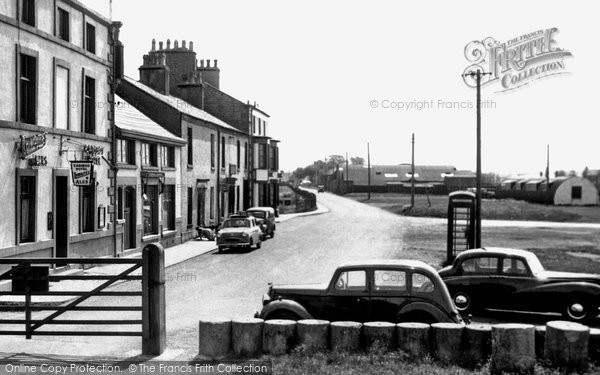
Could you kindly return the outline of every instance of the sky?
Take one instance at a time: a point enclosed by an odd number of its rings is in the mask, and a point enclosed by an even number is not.
[[[574,170],[579,173],[586,167],[600,169],[597,104],[600,81],[597,64],[600,59],[594,2],[521,1],[385,1],[319,0],[285,1],[280,0],[160,1],[112,0],[112,19],[122,21],[121,39],[125,46],[125,74],[139,80],[138,68],[154,37],[157,41],[192,40],[198,59],[218,59],[222,90],[243,101],[255,102],[270,115],[269,135],[280,140],[280,169],[290,171],[333,154],[367,157],[367,141],[370,145],[372,165],[408,163],[411,159],[411,134],[415,133],[415,163],[422,165],[452,165],[461,170],[476,170],[476,131],[475,90],[464,83],[461,75],[470,64],[465,57],[465,45],[491,37],[502,43],[535,31],[557,28],[553,36],[556,46],[573,54],[563,60],[562,74],[536,80],[521,88],[503,92],[500,85],[482,87],[482,171],[504,174],[537,174],[546,168],[546,148],[550,145],[550,170]],[[87,4],[108,16],[108,0],[87,0]]]

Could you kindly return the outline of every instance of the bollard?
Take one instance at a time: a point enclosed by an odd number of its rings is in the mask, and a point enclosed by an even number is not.
[[[268,354],[275,355],[281,355],[289,352],[295,346],[296,326],[296,321],[292,320],[275,319],[273,320],[268,320],[264,322],[263,333],[263,351]]]
[[[215,319],[211,320],[199,320],[199,355],[206,357],[209,359],[216,359],[224,357],[228,355],[231,349],[231,320],[222,320]]]
[[[432,329],[433,353],[434,357],[438,360],[445,363],[455,363],[460,360],[461,356],[462,342],[462,338],[465,325],[454,323],[435,323],[431,325]]]
[[[537,359],[540,359],[544,357],[544,350],[545,340],[546,330],[546,326],[536,326],[535,329],[535,352]]]
[[[535,354],[535,326],[527,324],[497,324],[492,327],[492,340],[491,373],[498,374],[505,372],[511,372],[520,373],[533,372],[536,361]]]
[[[262,349],[262,341],[264,320],[257,318],[247,318],[249,319],[233,320],[232,323],[232,347],[234,355],[238,357],[251,357],[259,355]]]
[[[332,351],[345,352],[354,352],[359,350],[360,348],[361,330],[362,324],[357,322],[343,321],[333,322],[330,325],[330,339]]]
[[[368,322],[363,324],[363,333],[365,341],[365,349],[370,350],[376,350],[380,349],[384,351],[390,351],[395,349],[395,335],[396,325],[388,322]]]
[[[411,358],[422,358],[430,353],[430,336],[431,328],[429,324],[408,322],[397,323],[396,333],[397,337],[397,348],[407,354]]]
[[[162,354],[166,347],[166,315],[164,250],[160,243],[152,243],[145,246],[142,251],[142,350],[142,354],[156,356]]]
[[[583,325],[578,323],[565,321],[549,321],[546,326],[546,338],[544,348],[544,358],[548,361],[551,366],[564,368],[569,371],[574,370],[582,372],[586,372],[588,365],[588,350],[590,331],[589,327]]]
[[[488,358],[491,352],[491,335],[492,329],[490,324],[471,324],[466,326],[464,336],[464,351],[463,353],[464,363],[471,366],[477,366],[487,361]]]
[[[330,322],[326,320],[306,319],[297,321],[297,328],[298,344],[302,346],[307,350],[327,350],[329,339],[329,328]]]

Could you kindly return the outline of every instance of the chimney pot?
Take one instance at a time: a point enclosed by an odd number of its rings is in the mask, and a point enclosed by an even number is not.
[[[156,45],[156,40],[154,39],[152,39],[152,44],[151,51],[155,51]]]
[[[182,48],[185,49],[186,49],[186,40],[182,40]]]
[[[217,61],[219,60],[215,59],[214,62],[214,68],[217,68]]]
[[[167,38],[166,49],[170,49],[171,47],[171,43],[170,39],[168,39]]]
[[[204,68],[204,60],[202,60],[204,59],[200,60],[200,65],[201,63],[200,67],[203,68]]]
[[[211,66],[211,60],[209,59],[205,60],[207,61],[207,68],[210,68]]]
[[[163,42],[161,41],[159,41],[159,50],[162,50],[163,48]]]
[[[193,51],[193,41],[190,41],[189,46],[189,50],[192,51]]]
[[[178,40],[175,40],[174,43],[174,49],[177,49],[179,47],[178,42]]]

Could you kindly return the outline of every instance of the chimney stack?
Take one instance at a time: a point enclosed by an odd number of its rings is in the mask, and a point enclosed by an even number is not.
[[[169,68],[165,65],[166,57],[164,53],[156,52],[152,52],[149,54],[143,56],[143,65],[139,67],[140,77],[140,82],[165,95],[169,95]]]
[[[213,66],[211,66],[211,60],[207,59],[205,64],[205,60],[200,60],[200,65],[196,70],[201,73],[203,82],[212,86],[218,89],[220,88],[220,70],[217,65],[217,61],[215,58]]]

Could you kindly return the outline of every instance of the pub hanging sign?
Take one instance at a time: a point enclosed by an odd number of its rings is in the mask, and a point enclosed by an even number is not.
[[[92,182],[93,170],[93,163],[90,161],[71,161],[71,166],[72,178],[74,186],[90,186]]]

